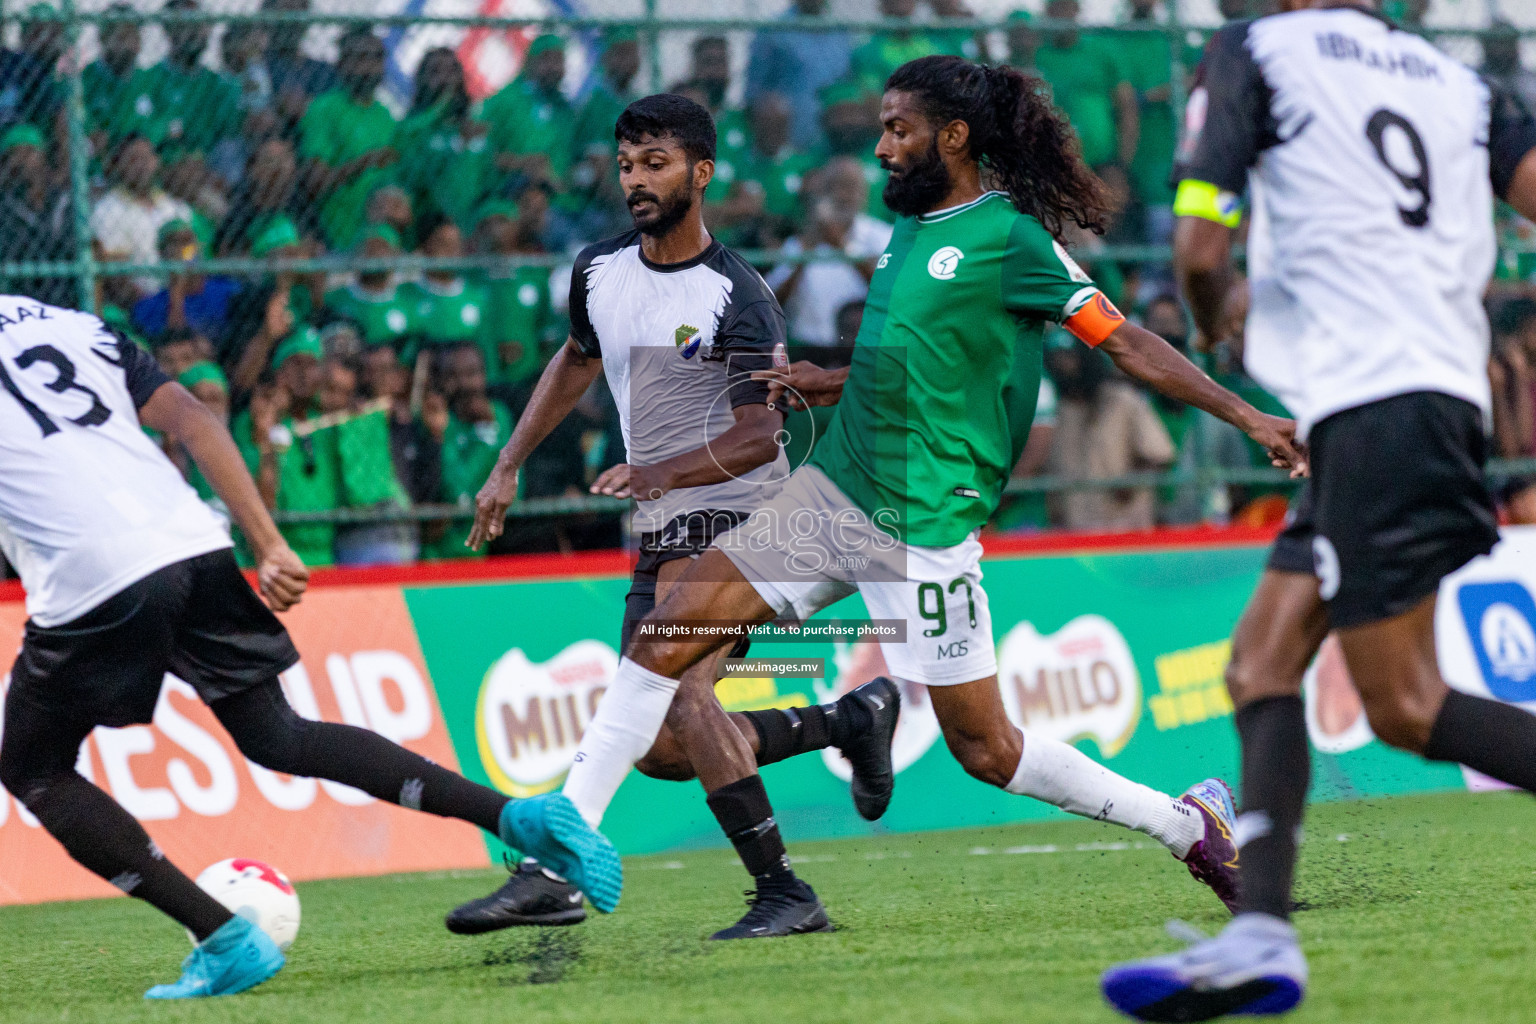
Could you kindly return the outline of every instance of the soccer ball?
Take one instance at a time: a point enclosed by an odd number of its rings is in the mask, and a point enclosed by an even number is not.
[[[289,879],[275,868],[263,862],[245,858],[231,858],[211,865],[198,876],[196,884],[233,913],[260,927],[283,952],[288,950],[298,934],[301,916],[300,901]]]

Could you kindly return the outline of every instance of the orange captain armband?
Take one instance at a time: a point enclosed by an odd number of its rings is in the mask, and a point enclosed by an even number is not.
[[[1090,347],[1097,347],[1126,322],[1125,318],[1103,293],[1094,288],[1083,300],[1076,310],[1067,316],[1063,324],[1066,330]]]

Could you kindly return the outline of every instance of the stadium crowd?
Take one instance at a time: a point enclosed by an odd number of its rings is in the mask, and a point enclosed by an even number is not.
[[[397,563],[464,556],[462,520],[325,522],[325,512],[471,504],[553,350],[564,343],[569,259],[585,244],[630,228],[614,162],[613,121],[641,91],[642,40],[626,29],[589,38],[546,33],[531,40],[516,78],[477,100],[455,48],[428,49],[402,111],[380,101],[388,54],[382,37],[367,27],[343,31],[330,62],[305,47],[309,24],[165,24],[167,53],[150,64],[140,23],[105,23],[83,80],[91,203],[85,222],[98,261],[170,264],[202,257],[305,258],[324,254],[549,257],[504,271],[221,276],[187,272],[102,274],[94,301],[106,320],[155,353],[162,366],[228,420],[269,505],[280,512],[317,514],[283,529],[309,565]],[[727,245],[762,252],[761,271],[784,305],[795,356],[844,363],[859,323],[867,280],[893,229],[875,156],[881,83],[897,65],[930,53],[963,54],[1036,70],[1075,124],[1085,157],[1116,195],[1118,212],[1109,235],[1071,238],[1077,257],[1113,299],[1265,411],[1282,409],[1240,370],[1245,287],[1233,289],[1225,338],[1195,339],[1166,264],[1104,259],[1105,245],[1168,242],[1179,103],[1204,40],[1193,32],[1177,53],[1167,33],[1107,34],[1078,22],[1079,0],[1046,0],[1047,28],[1020,9],[997,34],[944,26],[970,14],[962,0],[877,0],[881,18],[911,22],[911,30],[877,36],[764,28],[751,41],[745,66],[735,66],[726,36],[696,35],[685,76],[669,84],[716,114],[720,150],[706,213],[711,230]],[[1103,357],[1060,334],[1047,340],[1047,378],[1033,435],[1014,475],[1099,479],[1172,468],[1266,466],[1264,455],[1235,429],[1131,385]],[[78,231],[72,202],[65,31],[49,7],[20,16],[14,47],[0,50],[0,262],[75,259]],[[1081,489],[1011,497],[993,524],[1000,529],[1133,529],[1214,519],[1269,523],[1284,513],[1284,486]],[[1505,259],[1492,297],[1499,454],[1536,456],[1536,288],[1536,253]],[[523,498],[583,495],[597,472],[625,458],[612,400],[601,377],[575,414],[532,457],[520,483]],[[617,515],[588,514],[522,521],[498,542],[500,552],[619,544]],[[1522,67],[1514,31],[1485,41],[1485,72],[1536,103],[1536,75]],[[77,278],[8,276],[3,287],[60,305],[78,304]],[[1536,481],[1505,489],[1511,517],[1536,522]],[[580,44],[597,57],[585,83],[571,87],[567,51]],[[795,413],[789,424],[792,464],[815,432],[811,413]],[[1126,19],[1146,25],[1165,17],[1159,0],[1128,0]],[[788,16],[825,17],[825,0],[795,0]],[[304,13],[309,0],[262,0],[263,11]],[[1505,235],[1527,244],[1536,229],[1508,214]],[[1226,17],[1250,14],[1262,0],[1222,0]],[[165,11],[197,11],[198,0],[167,0]],[[1414,0],[1397,13],[1413,23],[1427,5]]]

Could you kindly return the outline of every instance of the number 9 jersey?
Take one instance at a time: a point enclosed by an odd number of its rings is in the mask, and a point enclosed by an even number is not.
[[[1191,96],[1175,212],[1238,226],[1240,196],[1247,187],[1253,214],[1249,240],[1250,304],[1245,351],[1247,369],[1292,409],[1302,434],[1333,413],[1410,391],[1437,391],[1472,402],[1489,417],[1488,326],[1481,299],[1495,264],[1494,195],[1503,196],[1521,159],[1536,146],[1536,125],[1522,107],[1426,41],[1361,8],[1296,11],[1229,25],[1213,36],[1205,57],[1203,83]]]
[[[174,562],[232,546],[227,530],[140,426],[138,410],[169,379],[146,352],[115,334],[96,316],[46,305],[22,296],[0,295],[0,548],[22,577],[31,622],[45,628],[71,621],[130,584]]]

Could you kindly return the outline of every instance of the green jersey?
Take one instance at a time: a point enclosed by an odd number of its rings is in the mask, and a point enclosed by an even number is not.
[[[395,144],[397,123],[387,107],[377,101],[359,105],[343,90],[333,90],[313,99],[299,123],[299,155],[333,168],[340,166],[366,154]],[[395,169],[374,167],[363,171],[349,181],[340,183],[324,197],[320,211],[320,223],[330,245],[340,250],[350,247],[353,237],[364,222],[368,198],[378,187],[395,182]]]
[[[170,115],[158,110],[153,89],[154,81],[148,69],[135,68],[125,77],[118,76],[100,58],[81,70],[86,110],[92,129],[104,131],[114,143],[131,132],[138,132],[157,145],[164,140],[167,121]]]
[[[553,318],[549,287],[550,272],[547,268],[519,267],[507,278],[489,278],[486,283],[489,300],[489,315],[481,338],[486,354],[486,365],[492,381],[516,384],[539,374],[543,365],[543,346]]]
[[[401,126],[401,159],[398,169],[399,182],[410,191],[416,212],[438,211],[453,220],[467,236],[472,230],[475,211],[506,177],[497,166],[488,134],[484,131],[466,136],[455,123],[443,121],[433,126]]]
[[[409,330],[414,340],[406,346],[403,356],[408,363],[415,360],[418,343],[430,346],[445,346],[467,341],[480,342],[486,328],[489,309],[489,296],[483,285],[460,278],[446,287],[428,281],[406,283],[400,287],[401,299],[407,306],[411,322]]]
[[[1171,98],[1172,67],[1172,49],[1167,37],[1158,33],[1124,34],[1107,41],[1116,49],[1127,77],[1136,90],[1139,103],[1140,132],[1137,150],[1128,172],[1139,197],[1148,204],[1167,205],[1173,202],[1173,192],[1169,179],[1171,174],[1178,128]],[[1156,100],[1148,98],[1153,91],[1167,94]]]
[[[577,160],[598,152],[611,156],[616,153],[617,145],[614,135],[616,122],[623,111],[638,95],[630,91],[618,92],[609,81],[604,80],[595,85],[577,115],[573,128],[573,154]]]
[[[1091,35],[1082,35],[1074,46],[1065,49],[1048,43],[1040,47],[1035,56],[1036,68],[1051,88],[1055,103],[1067,116],[1079,135],[1084,159],[1092,168],[1112,162],[1118,157],[1114,97],[1119,86],[1128,79],[1122,69],[1115,49],[1103,38]]]
[[[469,423],[450,413],[442,448],[442,501],[468,507],[489,475],[502,448],[510,437],[514,423],[513,416],[502,402],[490,400],[495,420]],[[453,524],[439,541],[426,545],[423,555],[430,558],[474,558],[477,554],[464,546],[462,524]]]
[[[576,112],[560,91],[546,92],[529,79],[519,77],[484,102],[481,117],[491,125],[490,134],[491,147],[495,152],[519,155],[543,154],[547,156],[553,173],[563,178],[571,164]]]
[[[753,144],[750,123],[744,111],[732,108],[721,109],[717,121],[717,148],[714,181],[719,187],[711,190],[710,200],[721,200],[731,185],[741,178],[755,148]]]
[[[329,291],[325,297],[325,306],[331,313],[356,325],[365,344],[371,348],[383,345],[399,346],[409,332],[411,307],[400,286],[392,285],[380,293],[369,292],[355,283]]]
[[[873,276],[847,382],[834,421],[809,458],[860,508],[911,545],[948,548],[961,542],[991,515],[1026,441],[1040,390],[1044,326],[1068,318],[1099,292],[1037,219],[1017,212],[1005,194],[993,192],[960,207],[899,221]]]
[[[330,511],[344,506],[343,483],[335,428],[319,430],[301,438],[293,433],[294,421],[288,417],[282,424],[289,432],[292,443],[277,450],[277,509],[281,511]],[[306,566],[330,565],[334,559],[335,525],[330,523],[305,523],[282,525],[281,533]],[[238,413],[231,425],[231,432],[253,478],[259,471],[259,453],[253,440],[249,409]]]
[[[818,166],[816,158],[786,146],[775,156],[766,156],[752,151],[745,169],[738,177],[757,183],[763,189],[765,210],[771,215],[786,221],[795,219],[800,212],[800,193],[806,177]],[[882,214],[887,214],[882,203]]]
[[[142,80],[148,84],[148,94],[152,99],[151,122],[164,133],[160,135],[166,148],[173,152],[194,151],[208,153],[219,140],[239,135],[241,125],[238,87],[229,79],[200,64],[185,72],[165,61],[144,70]]]
[[[960,54],[959,41],[952,30],[945,32],[917,32],[900,35],[876,36],[852,52],[850,77],[872,91],[883,91],[887,79],[897,68],[910,61],[936,54]]]

